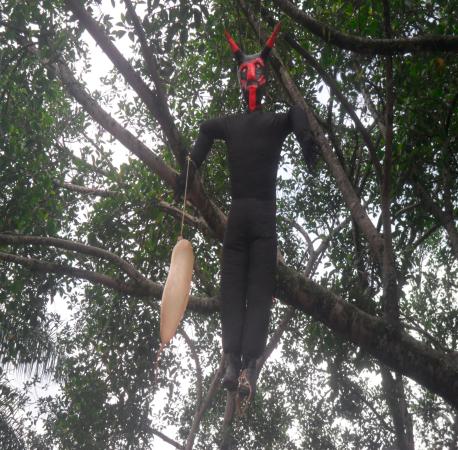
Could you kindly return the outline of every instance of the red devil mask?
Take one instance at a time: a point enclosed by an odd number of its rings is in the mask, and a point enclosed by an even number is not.
[[[247,104],[250,113],[261,107],[262,98],[265,92],[265,86],[267,82],[265,65],[270,52],[274,45],[281,26],[280,21],[275,27],[272,33],[261,52],[253,55],[246,55],[242,52],[229,33],[225,30],[225,35],[230,45],[233,54],[238,66],[238,76],[242,93]]]

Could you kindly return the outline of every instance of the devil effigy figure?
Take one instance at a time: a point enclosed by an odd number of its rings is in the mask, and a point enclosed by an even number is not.
[[[245,55],[229,34],[225,33],[238,67],[238,76],[246,108],[245,112],[229,116],[207,120],[201,124],[197,140],[190,154],[191,163],[190,177],[200,167],[210,150],[215,139],[225,140],[227,147],[232,201],[224,238],[221,275],[222,342],[227,364],[222,384],[229,390],[239,390],[239,395],[251,398],[254,394],[257,374],[255,361],[261,356],[266,344],[272,299],[274,294],[277,253],[276,222],[276,179],[282,145],[286,137],[293,131],[300,144],[304,158],[309,165],[313,163],[316,154],[313,140],[305,113],[300,107],[294,106],[285,113],[264,112],[261,102],[266,88],[266,62],[280,28],[279,23],[259,54]],[[177,194],[181,194],[184,190],[186,169],[177,177]]]

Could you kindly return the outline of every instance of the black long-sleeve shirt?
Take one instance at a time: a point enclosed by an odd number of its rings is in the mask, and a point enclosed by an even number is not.
[[[282,144],[289,133],[294,132],[301,146],[304,158],[308,163],[313,159],[314,145],[307,119],[303,110],[299,106],[294,106],[286,113],[277,113],[258,111],[234,115],[221,118],[207,120],[201,124],[199,136],[191,153],[191,157],[198,169],[211,149],[214,139],[223,139],[227,144],[231,191],[232,198],[253,198],[266,200],[275,199],[276,191],[276,179]]]

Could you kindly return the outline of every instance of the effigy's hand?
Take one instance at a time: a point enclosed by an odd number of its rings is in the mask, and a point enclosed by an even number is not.
[[[307,169],[311,174],[315,174],[315,170],[317,161],[319,156],[319,149],[317,144],[310,133],[304,133],[299,141],[302,152],[303,159],[306,165]]]
[[[306,163],[308,169],[313,175],[315,172],[315,170],[317,162],[319,155],[319,150],[318,145],[314,139],[310,138],[307,143],[305,147],[307,148],[307,151],[304,151],[304,159]]]

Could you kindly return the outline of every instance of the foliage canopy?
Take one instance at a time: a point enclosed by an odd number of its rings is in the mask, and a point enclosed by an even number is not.
[[[457,173],[458,19],[454,1],[271,0],[250,2],[213,0],[123,1],[42,0],[35,2],[0,0],[0,346],[0,440],[3,448],[138,449],[169,445],[179,448],[299,449],[456,448],[458,429]],[[162,357],[157,379],[152,373],[159,341],[158,298],[167,274],[170,253],[179,231],[179,207],[172,202],[175,177],[203,119],[237,112],[242,108],[233,62],[222,33],[226,26],[247,52],[256,50],[274,23],[281,18],[284,30],[273,54],[267,110],[284,111],[296,102],[306,110],[322,157],[313,173],[307,171],[293,139],[284,145],[278,181],[278,235],[281,254],[269,344],[263,361],[257,396],[246,417],[230,419],[231,400],[218,388],[222,370],[217,288],[222,237],[230,202],[224,145],[217,142],[190,194],[186,234],[193,241],[197,260],[190,307],[179,335]],[[48,384],[56,394],[31,397],[34,387]],[[103,66],[103,76],[96,80],[89,75]],[[18,387],[17,372],[28,382]]]

